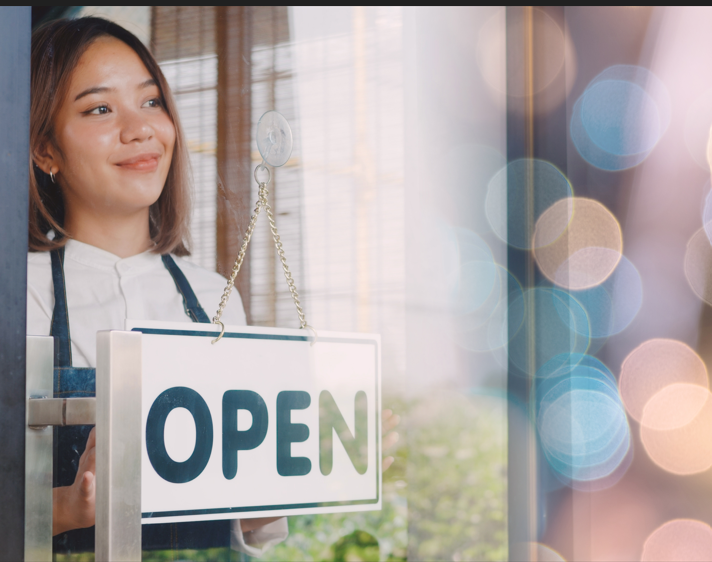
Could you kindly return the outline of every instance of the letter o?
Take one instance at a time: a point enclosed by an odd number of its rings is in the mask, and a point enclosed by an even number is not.
[[[157,397],[152,405],[147,418],[146,429],[146,446],[149,459],[156,473],[164,479],[173,483],[184,483],[192,481],[200,475],[207,465],[212,451],[213,441],[213,427],[211,414],[209,408],[203,398],[195,391],[186,387],[174,387],[165,391]],[[176,462],[168,455],[165,445],[164,435],[166,421],[169,414],[174,408],[186,408],[193,417],[196,427],[196,441],[194,450],[190,457],[185,462]]]

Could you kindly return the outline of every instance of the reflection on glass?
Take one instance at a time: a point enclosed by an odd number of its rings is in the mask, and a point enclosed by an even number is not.
[[[686,560],[704,560],[712,558],[712,528],[707,524],[701,521],[686,519],[677,519],[667,522],[654,530],[645,542],[641,558],[642,562]]]
[[[615,65],[605,70],[593,79],[574,106],[570,128],[571,137],[581,156],[592,165],[607,170],[621,170],[640,164],[655,146],[669,125],[671,112],[670,97],[666,87],[660,79],[644,67],[629,65]]]
[[[576,291],[590,288],[601,284],[612,274],[621,259],[623,246],[622,231],[616,218],[604,205],[592,199],[578,197],[567,199],[561,199],[546,209],[537,220],[532,239],[532,246],[537,264],[546,278],[563,288]]]

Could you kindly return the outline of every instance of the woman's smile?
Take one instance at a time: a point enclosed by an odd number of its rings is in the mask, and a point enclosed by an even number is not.
[[[161,157],[161,154],[152,152],[150,153],[144,153],[121,161],[115,164],[118,167],[123,170],[143,172],[154,172],[158,167],[159,161]]]

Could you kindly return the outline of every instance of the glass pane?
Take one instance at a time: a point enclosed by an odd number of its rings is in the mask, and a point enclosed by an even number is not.
[[[191,263],[228,276],[259,196],[252,171],[262,162],[254,132],[265,111],[278,110],[292,126],[294,148],[288,161],[271,172],[270,199],[287,262],[308,323],[318,331],[377,333],[382,337],[384,436],[383,510],[289,517],[289,535],[263,551],[263,560],[607,560],[712,559],[708,477],[712,462],[712,412],[709,392],[712,216],[709,139],[712,122],[712,79],[707,71],[712,14],[699,7],[402,7],[86,6],[43,12],[42,18],[100,15],[124,25],[151,49],[172,89],[192,164]],[[299,319],[266,216],[260,216],[228,307],[243,306],[248,325],[297,328]],[[256,550],[230,548],[230,524],[224,521],[190,526],[144,526],[144,560],[247,560]],[[93,560],[93,553],[58,549],[56,560]],[[210,314],[219,307],[220,291],[201,303]]]
[[[252,172],[261,161],[254,134],[257,123],[266,110],[280,111],[293,129],[294,147],[289,161],[271,172],[270,197],[286,257],[309,324],[318,330],[378,333],[382,339],[384,454],[383,505],[382,511],[289,516],[289,536],[261,554],[264,560],[508,560],[507,517],[507,307],[517,282],[507,269],[507,246],[494,225],[506,225],[506,206],[487,211],[488,188],[506,165],[505,24],[503,8],[407,9],[396,7],[138,7],[134,13],[118,7],[85,7],[74,15],[100,14],[137,31],[152,49],[173,91],[191,159],[194,184],[191,262],[204,268],[229,274],[258,195]],[[265,216],[260,216],[236,285],[250,325],[298,327],[298,319]],[[229,525],[218,522],[213,527],[152,529],[144,525],[144,560],[249,560],[249,554],[229,550]],[[91,560],[92,553],[55,555],[57,560]],[[219,292],[202,304],[210,316],[219,305]]]

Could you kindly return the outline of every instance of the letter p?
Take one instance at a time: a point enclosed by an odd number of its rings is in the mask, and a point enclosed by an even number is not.
[[[253,391],[245,390],[231,390],[225,392],[223,396],[222,409],[223,422],[222,426],[223,432],[223,474],[226,479],[231,480],[236,476],[238,465],[238,450],[250,450],[259,446],[265,438],[268,427],[268,413],[266,405],[262,397]],[[252,416],[252,424],[250,428],[242,431],[238,429],[237,412],[241,409],[249,411]]]

